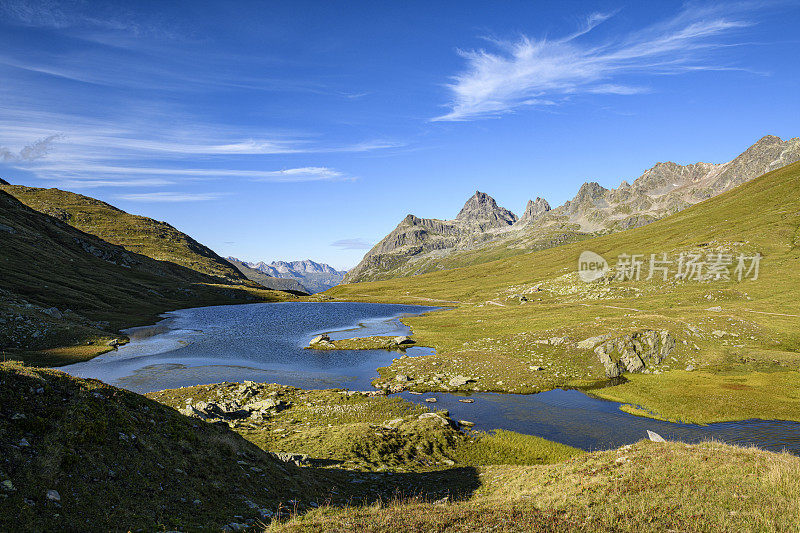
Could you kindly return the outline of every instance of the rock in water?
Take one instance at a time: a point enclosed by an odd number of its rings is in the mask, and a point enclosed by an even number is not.
[[[400,345],[407,344],[411,344],[415,342],[408,336],[398,336],[393,339],[393,343]]]
[[[665,439],[658,434],[650,430],[647,430],[648,437],[651,441],[656,442],[666,442]]]
[[[330,338],[327,334],[323,334],[315,337],[309,342],[309,346],[312,346],[318,344],[322,342],[330,342]]]

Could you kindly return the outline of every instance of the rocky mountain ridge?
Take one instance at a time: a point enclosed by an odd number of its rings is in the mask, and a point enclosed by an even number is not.
[[[237,263],[262,273],[273,278],[296,280],[306,291],[312,294],[326,290],[340,283],[345,276],[346,271],[339,271],[325,263],[318,263],[309,259],[296,261],[275,261],[268,263],[263,261],[257,262],[244,262],[232,256],[227,259],[236,265]]]
[[[595,182],[584,182],[573,199],[554,209],[542,197],[529,201],[524,214],[518,218],[485,193],[476,192],[453,220],[423,219],[410,214],[391,232],[368,252],[359,264],[346,275],[344,282],[349,283],[394,278],[484,262],[537,249],[546,248],[603,234],[642,226],[724,192],[763,174],[800,160],[800,138],[793,138],[785,141],[775,136],[765,136],[731,161],[719,164],[702,162],[685,165],[660,161],[631,183],[624,181],[616,189],[608,189]]]
[[[229,257],[228,260],[234,266],[244,275],[249,279],[269,289],[285,291],[305,295],[309,294],[309,290],[293,278],[287,278],[271,276],[260,270],[251,267],[233,257]]]

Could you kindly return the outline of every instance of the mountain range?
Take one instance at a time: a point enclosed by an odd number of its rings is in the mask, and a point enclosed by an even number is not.
[[[731,161],[719,164],[703,163],[680,165],[673,162],[659,162],[631,183],[624,181],[616,189],[608,189],[595,182],[584,183],[573,199],[554,209],[542,198],[529,201],[522,217],[498,205],[494,199],[483,192],[476,191],[453,220],[425,219],[410,215],[368,252],[359,264],[346,275],[344,283],[380,280],[481,263],[645,225],[726,191],[765,173],[800,160],[800,138],[793,138],[785,141],[775,136],[765,136]]]
[[[260,270],[251,267],[247,264],[230,256],[227,260],[232,264],[245,276],[252,281],[270,289],[286,291],[304,295],[309,294],[309,290],[293,278],[284,278],[271,276]]]
[[[339,271],[327,264],[317,262],[310,260],[290,261],[274,261],[270,263],[262,262],[244,262],[234,257],[228,257],[228,261],[238,266],[242,265],[270,277],[295,280],[305,288],[308,293],[312,294],[324,291],[341,283],[347,271]]]

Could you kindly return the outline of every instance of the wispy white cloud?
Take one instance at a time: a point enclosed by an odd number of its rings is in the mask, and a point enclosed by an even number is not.
[[[53,134],[37,140],[32,143],[25,146],[17,153],[5,147],[0,146],[0,161],[8,162],[34,161],[47,155],[52,149],[54,143],[63,136],[59,134]]]
[[[165,191],[161,192],[155,192],[128,194],[118,195],[117,198],[124,200],[139,202],[176,203],[206,201],[215,200],[230,194],[228,193],[200,193],[170,192]]]
[[[369,249],[372,247],[372,243],[362,238],[352,238],[348,239],[343,239],[332,242],[330,246],[342,249],[353,250]]]
[[[71,125],[69,117],[46,114],[0,113],[0,162],[31,172],[41,179],[55,182],[57,186],[67,188],[132,187],[155,187],[200,180],[225,179],[272,182],[353,181],[356,177],[326,166],[302,166],[271,170],[255,169],[251,167],[278,166],[280,156],[345,152],[365,152],[398,146],[392,142],[376,141],[337,145],[326,145],[314,139],[278,134],[271,140],[254,138],[235,141],[236,132],[212,125],[184,123],[172,130],[146,131],[159,129],[147,123],[127,124],[101,120],[95,121],[75,120]],[[66,134],[52,134],[52,125],[74,130]],[[253,160],[251,156],[267,156],[271,161]]]
[[[108,187],[162,186],[176,183],[179,178],[181,182],[227,178],[237,178],[251,181],[272,182],[279,183],[319,181],[352,181],[357,178],[327,167],[303,167],[269,171],[221,168],[192,168],[120,166],[108,164],[78,161],[74,162],[46,163],[31,167],[42,177],[52,180],[58,180],[60,185],[81,188]],[[159,176],[161,179],[129,179],[133,176]],[[97,178],[104,175],[103,179]]]
[[[724,8],[689,6],[673,18],[602,44],[588,44],[581,38],[610,18],[610,14],[595,13],[589,16],[583,28],[562,39],[535,39],[524,36],[515,41],[491,41],[497,51],[475,50],[458,52],[467,61],[467,67],[447,85],[452,95],[449,112],[431,120],[438,121],[459,121],[499,116],[523,107],[559,104],[573,95],[584,93],[628,95],[648,90],[618,81],[623,75],[668,74],[725,68],[710,61],[707,52],[728,45],[720,40],[736,30],[751,24],[746,20],[731,18],[730,13],[746,11],[747,5],[724,4]]]
[[[117,180],[107,179],[73,179],[69,180],[58,181],[58,186],[67,189],[83,189],[107,187],[124,188],[130,187],[134,188],[141,187],[159,187],[176,184],[174,180],[158,179],[121,179]]]

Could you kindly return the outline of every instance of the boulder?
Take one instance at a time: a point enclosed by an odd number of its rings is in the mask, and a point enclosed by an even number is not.
[[[448,383],[450,387],[459,387],[475,381],[473,378],[462,376],[457,376],[450,379]]]
[[[418,420],[431,420],[435,422],[444,427],[450,426],[455,428],[456,426],[454,421],[438,413],[424,413],[418,416]]]
[[[277,400],[272,398],[266,398],[268,399],[261,400],[247,404],[244,408],[254,411],[262,411],[272,409],[276,409],[284,403],[281,400]]]
[[[394,337],[393,342],[398,345],[410,344],[414,343],[413,339],[409,336],[396,336],[398,337]]]
[[[605,365],[604,367],[607,378],[615,378],[620,376],[622,372],[620,367],[619,362],[613,362],[608,365]]]
[[[401,382],[407,382],[413,380],[409,376],[401,374],[398,374],[395,378],[396,381]]]
[[[309,343],[309,346],[313,346],[318,344],[321,342],[330,342],[330,338],[329,336],[325,334],[315,336]]]
[[[42,310],[42,314],[43,313],[51,317],[56,319],[60,319],[63,318],[63,315],[59,309],[55,307],[50,307],[52,308]]]
[[[658,434],[650,430],[647,430],[648,437],[650,441],[657,442],[666,442],[665,439]]]
[[[57,502],[60,502],[61,498],[59,492],[53,489],[47,490],[46,497],[49,501]]]
[[[633,373],[638,372],[646,368],[642,359],[635,350],[628,349],[624,351],[619,360],[625,367],[628,371]]]
[[[305,454],[290,453],[286,452],[270,452],[270,454],[278,460],[285,463],[291,463],[297,466],[302,466],[310,464],[309,456]]]
[[[617,377],[624,371],[649,373],[666,358],[673,355],[676,345],[674,337],[666,330],[643,330],[616,338],[603,340],[599,337],[595,337],[581,341],[578,345],[586,348],[600,339],[602,343],[594,347],[594,352],[604,367],[607,377]]]
[[[591,337],[577,343],[577,347],[580,349],[584,349],[588,350],[592,349],[599,344],[607,340],[612,336],[607,334],[605,335]]]

